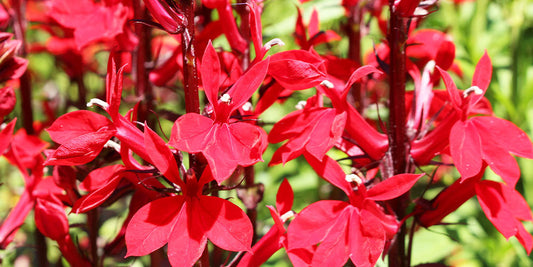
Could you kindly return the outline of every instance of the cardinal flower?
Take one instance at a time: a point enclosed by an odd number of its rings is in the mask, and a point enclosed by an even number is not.
[[[412,174],[402,174],[391,177],[367,189],[362,178],[353,174],[346,175],[338,163],[334,160],[326,156],[320,161],[311,156],[306,155],[306,159],[319,175],[329,182],[343,190],[349,196],[350,202],[331,200],[319,201],[310,205],[301,211],[288,227],[289,250],[306,247],[310,245],[319,244],[312,259],[312,266],[342,266],[350,258],[356,266],[373,266],[383,251],[386,243],[391,240],[397,231],[399,225],[394,216],[386,214],[376,201],[383,201],[395,198],[408,191],[422,175]]]
[[[456,167],[464,180],[475,175],[482,171],[482,163],[486,162],[496,174],[500,175],[507,184],[513,188],[520,176],[519,166],[511,154],[533,159],[533,145],[527,134],[510,122],[493,116],[482,116],[468,117],[475,112],[476,106],[482,99],[490,83],[492,71],[492,64],[486,51],[476,66],[471,87],[463,91],[459,91],[448,73],[439,68],[453,106],[460,115],[461,119],[454,124],[450,132],[450,151]]]
[[[209,169],[206,169],[198,181],[194,175],[188,175],[185,182],[179,178],[179,171],[172,153],[161,138],[154,132],[146,127],[144,135],[145,148],[150,151],[150,159],[158,170],[168,179],[175,182],[176,186],[181,190],[182,194],[160,198],[149,203],[138,210],[132,218],[126,231],[127,257],[146,255],[168,243],[168,257],[172,266],[192,266],[201,256],[209,239],[217,246],[223,249],[233,251],[246,251],[250,250],[253,232],[252,226],[247,216],[239,207],[224,199],[216,197],[202,195],[203,186],[213,179]]]
[[[289,141],[276,150],[270,163],[270,165],[281,163],[285,163],[299,156],[305,151],[320,160],[333,146],[343,133],[346,120],[346,112],[338,113],[334,108],[317,107],[314,103],[318,100],[314,97],[309,99],[305,107],[288,115],[274,125],[269,135],[269,143],[276,143],[288,139]]]
[[[287,249],[287,253],[291,261],[294,266],[307,266],[311,264],[312,254],[316,247],[312,246],[290,250],[288,250],[288,245],[287,232],[284,223],[296,215],[292,209],[294,194],[292,189],[288,181],[284,179],[279,188],[276,197],[276,207],[268,206],[268,207],[275,224],[252,248],[252,252],[246,253],[240,261],[238,267],[245,266],[259,266],[266,262],[274,253],[283,247]]]
[[[169,144],[180,150],[192,153],[202,152],[210,166],[214,178],[220,183],[231,175],[238,165],[245,166],[250,166],[262,160],[262,155],[267,145],[266,134],[262,128],[245,122],[234,122],[230,119],[230,115],[248,101],[257,88],[261,85],[268,68],[269,60],[262,61],[253,66],[225,93],[219,98],[220,74],[220,64],[216,51],[209,42],[203,57],[200,69],[204,89],[208,100],[213,107],[213,112],[210,118],[194,113],[189,113],[182,116],[175,122]]]

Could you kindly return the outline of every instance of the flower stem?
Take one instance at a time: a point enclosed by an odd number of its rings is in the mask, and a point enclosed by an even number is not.
[[[22,111],[22,122],[24,128],[28,134],[34,134],[33,121],[32,95],[31,84],[31,78],[30,74],[28,70],[26,70],[19,80],[20,80],[21,107]],[[25,14],[26,0],[13,0],[12,6],[14,10],[14,24],[13,26],[16,38],[21,41],[21,47],[20,49],[22,57],[27,57],[27,47],[25,35],[26,33],[26,25]]]
[[[194,44],[195,38],[195,24],[194,19],[195,15],[194,13],[196,4],[194,0],[189,0],[185,1],[182,1],[182,9],[187,21],[187,25],[183,32],[181,41],[183,53],[183,74],[184,78],[183,82],[185,95],[185,107],[187,113],[200,113],[199,103],[198,82],[198,77],[196,61],[196,53]]]
[[[390,50],[389,87],[390,85],[389,102],[389,110],[390,112],[388,129],[389,149],[387,154],[390,158],[391,166],[390,174],[394,175],[407,172],[408,164],[407,152],[409,148],[406,135],[405,116],[405,93],[406,71],[406,62],[405,45],[407,37],[406,30],[406,24],[403,17],[393,11],[394,0],[389,0],[389,6],[390,14],[387,38]],[[389,266],[400,267],[408,267],[408,259],[405,246],[406,227],[402,224],[391,246],[389,254]],[[409,201],[409,193],[407,193],[389,202],[396,216],[399,220],[403,218]]]
[[[153,91],[148,76],[148,72],[146,68],[146,62],[150,61],[151,51],[151,28],[138,23],[135,26],[135,33],[139,40],[136,50],[133,55],[134,59],[134,76],[135,80],[136,96],[140,98],[141,100],[138,113],[138,121],[146,121],[150,127],[153,127],[153,121],[151,120],[149,115],[154,105],[153,101],[154,101]],[[134,10],[136,18],[141,18],[148,21],[149,17],[147,10],[141,5],[141,1],[134,1]]]

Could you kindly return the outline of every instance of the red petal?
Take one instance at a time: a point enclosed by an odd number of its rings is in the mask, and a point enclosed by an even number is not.
[[[82,197],[75,202],[72,208],[72,212],[77,213],[84,213],[97,207],[101,205],[104,201],[108,199],[109,197],[114,191],[118,185],[121,180],[122,176],[115,172],[110,174],[114,175],[109,177],[104,176],[108,180],[103,181],[97,189],[92,190],[89,194]]]
[[[166,30],[171,33],[175,33],[179,32],[183,25],[185,19],[183,15],[178,13],[171,8],[167,3],[162,4],[160,0],[147,0],[143,1],[150,12],[154,17],[161,25]]]
[[[209,41],[202,58],[200,69],[200,73],[202,78],[202,84],[206,95],[208,100],[214,107],[218,106],[218,96],[220,84],[220,69],[221,71],[220,62],[218,56],[215,50],[212,45],[211,41]]]
[[[479,203],[487,217],[502,235],[507,239],[517,234],[517,225],[520,223],[513,215],[503,196],[503,184],[497,182],[485,180],[476,185],[476,192],[478,197]]]
[[[481,132],[483,132],[482,138],[483,140],[483,135],[487,135],[495,142],[496,142],[503,147],[509,152],[521,157],[529,158],[533,158],[533,144],[526,133],[511,122],[503,119],[491,116],[481,116],[470,119],[475,124],[477,129]]]
[[[79,185],[79,189],[86,191],[92,191],[96,190],[106,183],[120,172],[126,169],[123,165],[115,164],[117,165],[113,165],[107,166],[91,171]]]
[[[474,176],[480,172],[482,168],[481,149],[481,145],[478,133],[476,127],[468,121],[466,122],[458,121],[452,128],[450,132],[450,151],[455,165],[457,169],[462,176],[461,179],[465,179]]]
[[[326,68],[323,60],[310,52],[302,50],[292,50],[289,51],[277,53],[271,56],[271,61],[269,69],[269,74],[273,76],[275,80],[287,89],[298,90],[310,88],[319,85],[326,77]]]
[[[362,210],[360,214],[354,211],[350,220],[351,227],[349,228],[350,234],[350,242],[351,253],[350,257],[356,266],[374,266],[384,249],[385,241],[385,232],[379,219],[369,212]]]
[[[116,55],[112,52],[109,57],[108,64],[106,79],[106,101],[109,105],[108,111],[111,117],[114,118],[118,115],[121,100],[123,83],[123,73],[125,66],[120,67],[117,72],[117,68],[114,57]]]
[[[343,211],[333,223],[331,223],[331,227],[315,252],[312,261],[312,266],[342,266],[348,260],[350,253],[349,227],[354,226],[349,223],[351,213],[349,209],[344,209]]]
[[[176,223],[169,233],[168,257],[172,266],[193,266],[201,256],[207,243],[207,236],[201,224],[202,220],[199,216],[199,213],[195,211],[188,201],[186,201],[180,213],[176,215]]]
[[[4,154],[4,152],[8,147],[11,142],[13,134],[14,127],[16,122],[16,118],[9,123],[5,126],[5,128],[0,131],[0,156]]]
[[[278,190],[276,197],[276,208],[280,214],[281,216],[292,209],[294,195],[293,191],[287,179],[285,178],[282,182]]]
[[[521,224],[519,225],[518,226],[518,232],[516,235],[516,237],[518,240],[526,250],[529,256],[533,248],[533,238],[530,233],[526,230],[522,224]]]
[[[478,95],[476,94],[472,96],[471,105],[473,105],[482,98],[488,87],[490,83],[492,74],[492,65],[490,57],[489,58],[488,54],[486,50],[483,55],[477,64],[472,81],[472,86],[478,86],[482,91],[483,89],[483,94]]]
[[[444,70],[442,69],[438,66],[436,66],[440,73],[446,87],[448,94],[448,95],[454,106],[458,111],[461,111],[462,101],[461,95],[450,75]]]
[[[172,128],[172,132],[168,144],[178,149],[191,153],[197,153],[205,149],[208,144],[214,142],[212,130],[214,126],[212,120],[199,114],[193,113],[187,113],[177,119]]]
[[[260,266],[264,263],[277,251],[282,247],[280,240],[282,235],[277,227],[272,227],[252,248],[251,252],[245,254],[236,267],[256,266]]]
[[[235,251],[247,251],[251,250],[251,246],[253,234],[253,230],[252,225],[246,214],[236,205],[226,200],[217,197],[205,196],[201,196],[199,202],[194,202],[200,206],[194,206],[194,212],[198,213],[202,220],[201,222],[209,240],[213,242],[216,246],[226,250]]]
[[[24,191],[17,203],[15,207],[11,210],[8,216],[4,219],[0,228],[0,248],[4,249],[10,244],[19,228],[21,227],[25,220],[27,215],[32,209],[34,204],[34,200],[27,191]]]
[[[145,147],[150,153],[148,154],[152,163],[166,178],[180,186],[181,188],[185,188],[185,184],[180,178],[179,170],[175,160],[174,156],[163,140],[153,131],[147,126],[145,126],[144,141]]]
[[[56,119],[52,125],[47,130],[52,140],[60,144],[67,143],[73,139],[85,134],[97,132],[100,129],[104,127],[111,127],[112,122],[104,116],[90,111],[82,110],[70,112]]]
[[[109,139],[115,134],[114,130],[110,131],[102,130],[101,131],[89,133],[74,138],[64,143],[49,157],[47,159],[45,163],[47,165],[79,165],[87,163],[93,160],[100,152]]]
[[[37,199],[35,209],[35,222],[38,229],[46,236],[54,240],[59,240],[64,238],[64,236],[69,234],[69,227],[68,220],[63,207],[59,201],[51,201],[43,199]]]
[[[267,144],[266,140],[267,136],[263,129],[254,125],[242,122],[230,124],[219,124],[214,128],[213,137],[216,141],[209,144],[202,152],[208,161],[214,178],[220,183],[224,180],[229,177],[238,165],[245,166],[249,166],[263,160],[262,155],[266,148]]]
[[[322,241],[333,227],[335,223],[344,211],[344,210],[350,206],[348,203],[342,201],[324,200],[312,204],[303,209],[290,224],[288,230],[289,246],[289,250],[297,248],[302,248],[317,244]]]
[[[411,189],[413,185],[417,182],[419,178],[425,174],[400,174],[391,177],[377,184],[373,187],[367,191],[366,198],[377,201],[382,201],[392,199],[397,197],[403,194]]]
[[[0,90],[0,119],[7,115],[14,109],[16,102],[16,98],[14,90],[12,87],[5,87],[1,89]]]
[[[253,94],[259,87],[262,83],[264,79],[269,68],[269,58],[254,65],[249,69],[244,74],[230,89],[227,93],[231,96],[230,111],[227,117],[234,111],[239,108],[248,101]],[[224,115],[222,119],[227,118]]]
[[[370,74],[374,73],[381,74],[383,73],[375,67],[371,65],[367,65],[360,67],[353,72],[350,77],[343,90],[343,97],[340,98],[344,100],[346,96],[354,83],[358,82],[363,78]]]
[[[215,140],[212,135],[213,124],[213,120],[201,115],[194,113],[188,113],[178,118],[173,126],[170,139],[168,143],[179,150],[182,150],[191,153],[196,153],[204,150],[207,145]]]
[[[321,159],[321,161],[305,153],[304,155],[307,161],[315,171],[318,175],[327,181],[336,186],[345,192],[347,196],[350,196],[353,192],[349,183],[345,179],[346,175],[340,166],[337,162],[326,155]]]
[[[155,200],[147,204],[138,210],[132,218],[127,228],[125,237],[127,248],[127,253],[125,257],[146,255],[161,247],[169,241],[169,237],[175,232],[180,233],[184,231],[184,228],[177,228],[179,219],[186,213],[184,207],[184,197],[180,196],[174,196]],[[170,245],[169,247],[169,258],[170,256]],[[188,255],[184,253],[182,256]]]

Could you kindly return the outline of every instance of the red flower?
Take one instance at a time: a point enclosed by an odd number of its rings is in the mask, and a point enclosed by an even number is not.
[[[383,201],[395,198],[408,191],[422,175],[412,174],[403,174],[394,176],[375,185],[367,190],[362,179],[353,175],[347,176],[336,161],[326,156],[320,161],[306,155],[306,159],[319,175],[329,182],[343,190],[349,196],[350,202],[327,200],[317,202],[310,205],[300,212],[296,218],[290,224],[288,230],[289,246],[290,250],[319,244],[313,256],[312,265],[317,266],[326,265],[333,266],[342,266],[349,257],[356,266],[373,266],[383,251],[386,243],[392,239],[398,228],[398,223],[394,216],[385,214],[376,201]]]
[[[294,197],[293,191],[288,181],[284,179],[279,188],[276,197],[276,207],[268,206],[270,212],[275,224],[252,248],[250,252],[245,254],[243,258],[240,261],[238,266],[259,266],[265,262],[277,251],[283,247],[287,250],[288,255],[291,261],[294,266],[307,266],[311,264],[312,254],[315,248],[314,246],[289,250],[288,246],[287,233],[284,224],[286,222],[292,217],[296,215],[292,210],[291,211]]]
[[[500,175],[509,186],[514,187],[520,175],[520,171],[515,159],[509,154],[511,153],[522,157],[533,158],[533,145],[527,134],[510,122],[502,119],[490,116],[478,116],[469,118],[482,98],[490,82],[492,70],[492,65],[489,57],[486,52],[477,64],[472,83],[472,87],[462,92],[458,90],[448,73],[439,68],[454,108],[460,115],[461,119],[454,124],[450,132],[450,151],[456,167],[464,180],[482,171],[482,163],[486,162],[496,174]]]
[[[251,245],[253,229],[248,217],[240,208],[228,201],[220,198],[202,195],[203,186],[213,179],[208,168],[198,181],[194,175],[188,175],[185,183],[180,179],[177,165],[171,151],[157,134],[146,127],[144,135],[144,142],[147,150],[151,151],[150,158],[156,168],[168,179],[177,185],[183,195],[175,195],[158,199],[151,202],[139,209],[132,218],[126,231],[126,242],[128,250],[126,257],[146,255],[168,243],[168,256],[172,266],[192,266],[202,255],[208,239],[212,241],[215,245],[226,250],[236,251],[249,250]]]
[[[273,165],[281,163],[285,163],[301,155],[305,151],[319,160],[332,148],[343,133],[346,120],[346,112],[339,113],[338,111],[332,108],[318,107],[315,102],[317,101],[316,97],[308,99],[307,105],[303,109],[292,112],[274,125],[269,135],[269,143],[278,143],[288,138],[289,141],[276,150],[269,165]]]
[[[268,59],[260,62],[253,66],[224,94],[219,99],[218,95],[220,83],[220,65],[218,57],[213,47],[209,43],[203,56],[200,70],[204,89],[208,100],[213,107],[213,112],[210,118],[194,113],[189,113],[182,116],[175,122],[169,144],[180,150],[192,153],[202,152],[208,162],[215,180],[220,183],[231,175],[238,165],[245,166],[252,165],[262,160],[262,154],[267,147],[266,134],[262,128],[245,122],[230,122],[230,115],[248,101],[257,88],[261,85],[268,68]]]

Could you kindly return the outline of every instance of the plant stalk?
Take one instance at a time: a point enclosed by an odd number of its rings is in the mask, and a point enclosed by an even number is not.
[[[20,84],[21,105],[22,113],[22,120],[23,126],[27,133],[31,135],[35,134],[33,126],[34,117],[33,119],[32,97],[31,82],[31,77],[27,69],[24,74],[19,78]],[[22,57],[27,57],[27,47],[25,35],[26,33],[26,22],[25,18],[26,0],[13,0],[12,5],[14,12],[14,22],[13,26],[15,35],[16,38],[21,41],[20,53]]]
[[[390,12],[389,27],[387,38],[390,50],[389,87],[390,85],[389,102],[389,111],[390,111],[388,128],[389,150],[387,154],[390,158],[391,166],[393,175],[399,174],[407,172],[408,164],[408,152],[409,146],[407,141],[405,121],[405,93],[406,71],[406,61],[405,46],[407,37],[405,20],[400,15],[395,13],[393,8],[394,0],[389,0],[389,8]],[[389,255],[389,266],[394,267],[408,267],[408,258],[406,254],[405,240],[406,236],[406,227],[402,224],[390,248]],[[409,200],[409,193],[407,193],[389,202],[398,220],[403,219]]]
[[[153,116],[150,116],[150,110],[153,110],[154,104],[154,99],[152,87],[148,76],[149,72],[146,67],[146,63],[151,60],[151,28],[138,23],[135,26],[135,33],[139,40],[136,50],[133,55],[134,59],[133,71],[134,75],[136,94],[141,100],[138,112],[138,120],[142,122],[146,121],[150,127],[154,126],[153,119],[152,121]],[[134,12],[136,18],[141,18],[148,21],[150,17],[147,10],[141,4],[142,0],[134,1]]]

